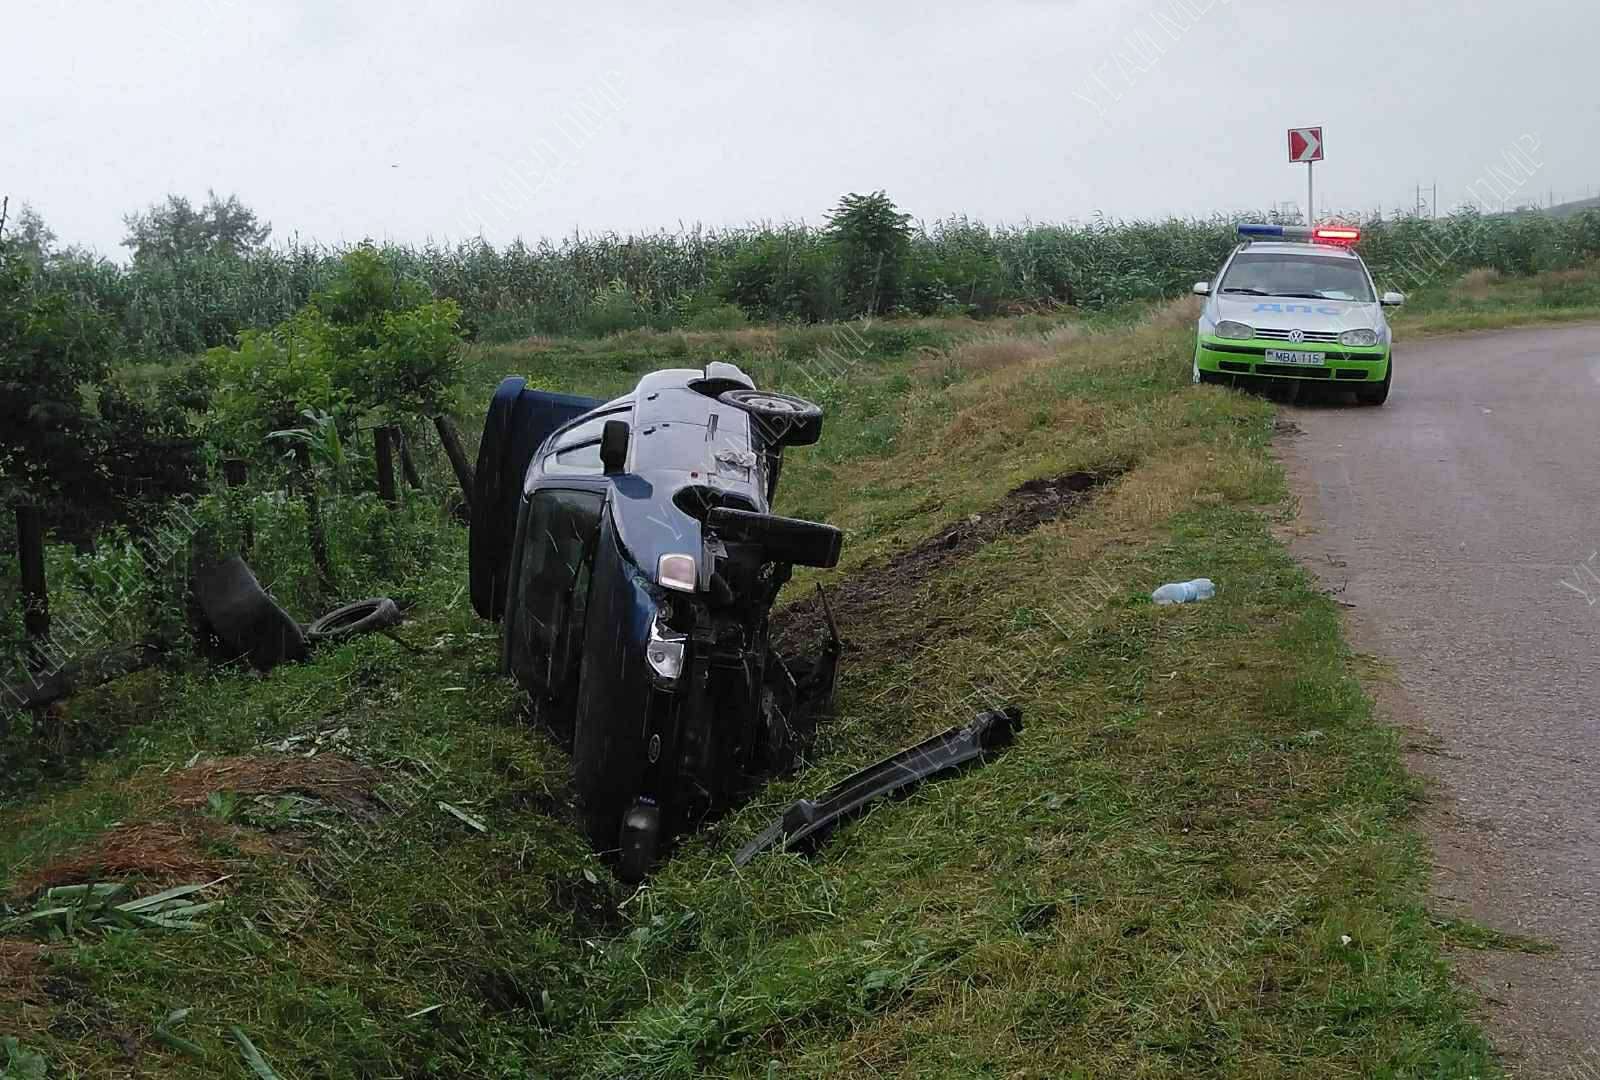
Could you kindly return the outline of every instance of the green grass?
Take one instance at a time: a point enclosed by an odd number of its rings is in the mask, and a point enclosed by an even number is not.
[[[831,411],[824,442],[790,462],[780,510],[824,516],[847,530],[843,575],[990,506],[1021,480],[1081,469],[1119,476],[1075,517],[992,543],[919,585],[894,629],[915,646],[848,655],[837,718],[822,731],[812,767],[694,836],[644,889],[620,886],[569,824],[565,755],[519,718],[515,691],[496,671],[496,635],[464,603],[464,538],[457,534],[415,592],[421,604],[405,635],[428,650],[420,659],[376,637],[260,679],[239,673],[152,675],[74,702],[84,720],[119,715],[128,726],[116,748],[78,780],[17,800],[0,814],[0,894],[118,824],[165,820],[195,827],[201,852],[230,873],[227,907],[199,934],[87,936],[49,949],[34,990],[8,987],[0,951],[0,1030],[49,1058],[57,1075],[244,1076],[235,1025],[284,1076],[373,1076],[1485,1077],[1499,1070],[1441,956],[1448,945],[1519,946],[1428,914],[1422,850],[1409,822],[1421,792],[1402,767],[1394,733],[1374,721],[1332,606],[1271,536],[1287,497],[1269,448],[1274,409],[1256,397],[1188,385],[1190,338],[1181,306],[1145,328],[1041,338],[1060,322],[1006,327],[1018,341],[999,351],[935,323],[873,328],[859,363],[825,386]],[[842,830],[815,859],[771,855],[735,871],[730,855],[783,804],[999,699],[1022,705],[1026,726],[1016,746],[985,766],[885,806]],[[800,367],[829,329],[530,343],[475,352],[469,397],[514,371],[564,389],[611,394],[660,361],[725,355],[792,389],[808,386]],[[277,809],[211,816],[175,801],[186,763],[246,753],[303,732],[320,732],[377,771],[386,809],[358,818],[326,806],[296,826]],[[1219,584],[1211,602],[1156,609],[1147,595],[1159,583],[1206,574]],[[181,1007],[198,1060],[155,1039],[157,1024]],[[443,801],[487,824],[481,835],[438,807]]]
[[[1393,323],[1397,332],[1406,335],[1426,335],[1600,319],[1600,265],[1592,264],[1582,268],[1523,276],[1511,276],[1480,270],[1448,280],[1412,295]]]

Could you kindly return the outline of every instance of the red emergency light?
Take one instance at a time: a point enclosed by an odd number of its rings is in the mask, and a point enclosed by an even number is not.
[[[1313,229],[1313,238],[1314,242],[1345,245],[1352,245],[1360,240],[1360,228],[1346,227],[1318,227]]]

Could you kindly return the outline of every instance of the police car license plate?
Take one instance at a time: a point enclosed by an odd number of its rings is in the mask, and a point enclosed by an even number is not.
[[[1270,349],[1265,352],[1265,357],[1268,361],[1293,365],[1312,366],[1322,366],[1325,362],[1326,353],[1288,350],[1276,350]]]

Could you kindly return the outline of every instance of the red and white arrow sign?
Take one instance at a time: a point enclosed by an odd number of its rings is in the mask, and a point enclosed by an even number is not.
[[[1323,144],[1322,127],[1288,129],[1289,159],[1291,163],[1299,163],[1323,160]]]

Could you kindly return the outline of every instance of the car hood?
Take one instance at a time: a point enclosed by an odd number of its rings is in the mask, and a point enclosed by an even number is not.
[[[1258,328],[1335,332],[1360,328],[1381,329],[1381,307],[1378,303],[1249,296],[1219,296],[1215,298],[1213,310],[1215,321],[1236,320]]]

